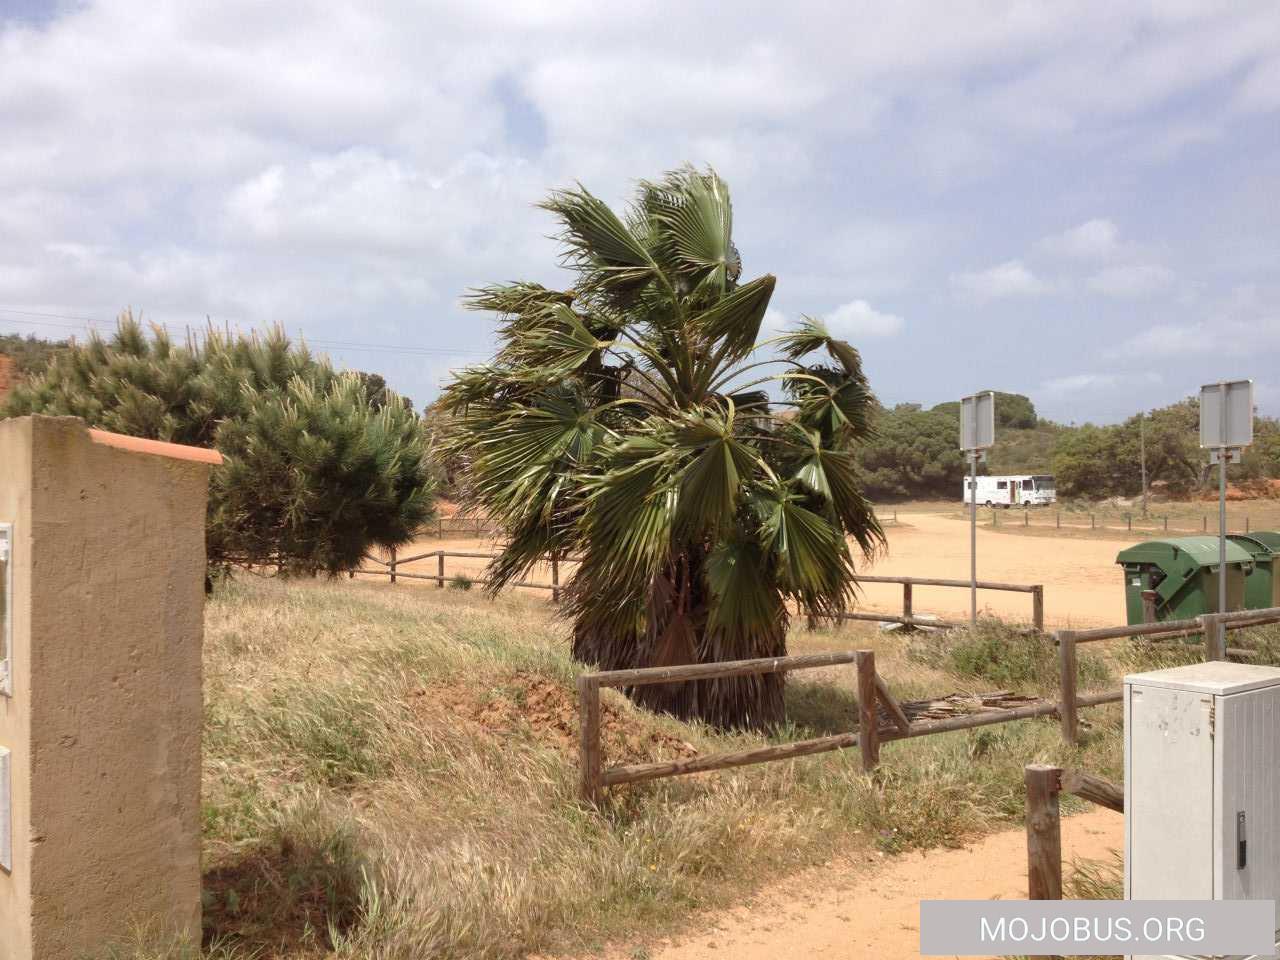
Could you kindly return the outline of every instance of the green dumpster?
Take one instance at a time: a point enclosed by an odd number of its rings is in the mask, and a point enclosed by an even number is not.
[[[1260,609],[1280,606],[1280,579],[1277,575],[1277,565],[1280,561],[1280,532],[1268,531],[1259,531],[1254,533],[1229,535],[1229,539],[1250,553],[1254,560],[1254,570],[1245,578],[1245,609]]]
[[[1143,591],[1155,591],[1155,617],[1156,621],[1190,619],[1205,613],[1218,612],[1218,577],[1219,540],[1212,536],[1199,536],[1146,541],[1121,551],[1116,562],[1124,568],[1128,624],[1144,623]],[[1229,610],[1244,609],[1246,579],[1254,568],[1253,554],[1228,538],[1226,546],[1227,572],[1227,604]]]

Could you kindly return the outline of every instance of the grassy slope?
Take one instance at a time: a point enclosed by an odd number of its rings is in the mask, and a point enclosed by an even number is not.
[[[844,851],[886,852],[949,843],[1021,820],[1023,764],[1036,760],[1066,761],[1118,779],[1120,758],[1118,711],[1089,711],[1094,726],[1083,749],[1064,751],[1053,721],[1030,721],[885,745],[881,771],[864,777],[853,751],[619,789],[598,813],[576,803],[573,666],[565,654],[564,629],[538,600],[358,583],[286,583],[243,578],[216,593],[206,613],[205,914],[211,955],[398,957],[518,957],[532,951],[580,951],[613,936],[671,927],[696,908],[728,902],[756,884]],[[1003,652],[1002,637],[984,633],[954,657],[934,641],[907,652],[903,639],[849,630],[792,635],[796,652],[872,645],[891,685],[903,698],[1000,687],[1045,688],[1053,683],[1053,665],[1033,650]],[[762,742],[756,735],[722,735],[638,712],[619,696],[608,696],[606,755],[611,762],[738,748]],[[853,725],[852,671],[831,670],[790,685],[791,726],[778,739],[820,734]],[[1102,665],[1089,676],[1112,684],[1119,666]],[[994,648],[997,660],[1024,664],[1012,669],[983,667]],[[132,956],[176,956],[174,952],[130,950]]]

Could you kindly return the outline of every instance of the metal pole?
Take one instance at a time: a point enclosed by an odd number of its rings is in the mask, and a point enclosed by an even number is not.
[[[1219,596],[1218,613],[1225,613],[1227,609],[1226,530],[1226,482],[1228,449],[1223,445],[1219,450],[1219,491],[1220,495],[1219,510]],[[1224,443],[1227,437],[1227,385],[1223,382],[1220,386],[1220,434]]]
[[[1142,490],[1142,516],[1144,520],[1148,518],[1148,483],[1145,452],[1145,413],[1140,413],[1139,417],[1140,433],[1141,482]]]
[[[971,625],[976,627],[977,621],[977,586],[976,547],[977,503],[976,482],[978,454],[975,450],[970,453],[970,482],[971,504],[970,514],[971,526]]]

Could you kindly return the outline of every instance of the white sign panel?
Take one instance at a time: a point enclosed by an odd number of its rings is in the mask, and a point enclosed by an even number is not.
[[[1252,443],[1254,410],[1253,383],[1250,379],[1203,385],[1200,394],[1200,444],[1201,448],[1246,447]]]
[[[989,391],[961,399],[961,419],[960,448],[968,452],[990,448],[994,442],[994,420],[995,398],[994,392]]]

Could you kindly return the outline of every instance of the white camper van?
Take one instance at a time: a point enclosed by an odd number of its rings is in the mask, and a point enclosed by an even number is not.
[[[977,501],[979,505],[1008,507],[1047,505],[1056,502],[1054,477],[1050,475],[1018,475],[1014,476],[980,476],[976,477],[977,489]],[[972,501],[968,491],[970,479],[966,477],[964,483],[965,492],[962,501],[967,504]]]

